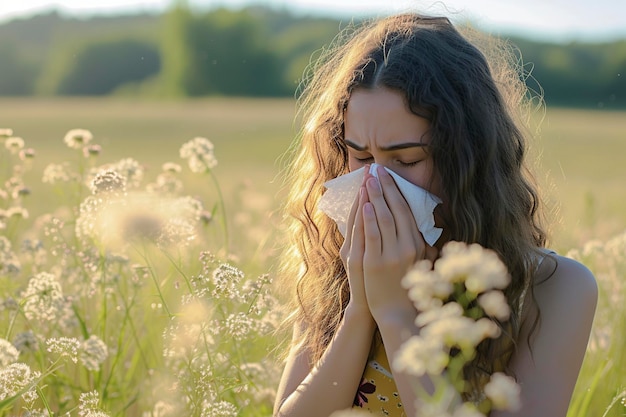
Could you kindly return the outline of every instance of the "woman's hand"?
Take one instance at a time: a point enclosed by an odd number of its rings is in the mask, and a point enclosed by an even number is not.
[[[414,307],[401,283],[402,278],[416,261],[427,258],[433,260],[437,257],[437,249],[427,245],[418,229],[410,208],[391,176],[383,167],[378,167],[378,179],[370,175],[366,176],[366,197],[362,203],[364,239],[363,264],[363,277],[368,306],[376,321],[399,318],[414,317],[416,312]]]
[[[365,291],[363,275],[363,257],[365,248],[363,214],[363,208],[367,200],[367,193],[365,187],[365,181],[372,174],[369,174],[369,166],[366,166],[363,182],[353,204],[348,220],[346,230],[346,236],[340,251],[340,255],[346,271],[350,288],[350,300],[348,308],[372,318],[367,301]]]

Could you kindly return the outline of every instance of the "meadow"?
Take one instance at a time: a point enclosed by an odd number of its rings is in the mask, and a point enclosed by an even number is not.
[[[0,179],[17,194],[0,198],[1,210],[16,206],[27,208],[27,215],[6,216],[0,235],[6,236],[22,266],[17,272],[7,270],[8,261],[0,262],[0,297],[2,301],[0,338],[8,340],[31,333],[40,344],[73,333],[78,341],[102,348],[93,336],[110,348],[95,366],[83,357],[93,350],[81,347],[83,369],[72,365],[80,354],[38,345],[19,353],[29,360],[38,383],[3,397],[0,383],[0,415],[44,415],[69,412],[82,416],[109,415],[167,416],[184,410],[190,415],[268,415],[280,365],[264,359],[278,342],[270,337],[280,310],[270,290],[281,246],[280,204],[284,195],[281,178],[288,149],[297,129],[294,100],[227,98],[153,102],[119,98],[17,99],[0,98],[0,129],[9,128],[35,151],[34,157],[21,158],[1,148]],[[598,277],[600,302],[588,353],[568,417],[624,415],[626,388],[626,287],[623,283],[626,267],[626,112],[552,108],[534,116],[532,153],[538,156],[538,174],[552,225],[550,247],[582,260]],[[145,217],[128,219],[128,206],[117,207],[119,223],[103,223],[100,231],[77,229],[85,218],[100,221],[101,201],[92,201],[85,180],[95,180],[94,168],[112,166],[127,158],[135,159],[138,185],[125,184],[129,190],[153,186],[179,187],[171,196],[171,207],[156,207],[150,198],[139,199],[136,207]],[[52,288],[62,287],[73,299],[74,323],[63,324],[70,312],[61,305],[54,321],[28,311],[28,298],[13,306],[32,275],[47,279]],[[204,172],[193,172],[179,154],[182,145],[199,136],[211,140],[217,165]],[[189,228],[180,228],[161,245],[136,244],[135,238],[153,237],[153,224],[176,218],[186,226],[189,219],[178,219],[181,211],[197,211]],[[66,132],[76,128],[88,129],[101,149],[87,157],[63,143]],[[42,182],[46,166],[65,162],[73,171],[66,181]],[[207,294],[222,294],[211,305],[198,301]],[[123,233],[109,233],[113,225],[129,226]],[[63,279],[51,285],[47,271]],[[95,245],[93,233],[109,237]],[[176,405],[175,395],[186,397],[188,402]],[[18,401],[33,404],[29,414]],[[176,386],[179,391],[165,393],[165,386]],[[38,394],[21,400],[17,398],[32,392]],[[48,256],[38,249],[39,238]],[[194,204],[178,197],[192,196]]]

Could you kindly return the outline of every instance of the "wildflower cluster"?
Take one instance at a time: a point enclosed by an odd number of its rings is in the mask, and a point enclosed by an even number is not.
[[[427,260],[419,262],[403,279],[403,284],[419,313],[415,322],[420,331],[405,342],[392,362],[395,369],[417,377],[427,376],[435,385],[435,392],[430,396],[422,387],[417,387],[418,397],[416,406],[422,416],[482,416],[491,409],[518,410],[520,389],[512,378],[501,373],[494,373],[482,392],[477,395],[471,390],[469,400],[467,385],[463,373],[464,366],[472,361],[478,345],[485,339],[500,337],[500,328],[494,320],[505,322],[509,317],[509,307],[501,291],[509,284],[510,278],[505,266],[494,252],[485,249],[478,244],[468,245],[458,242],[449,242],[442,250],[441,257],[433,264]]]
[[[217,191],[208,195],[185,195],[184,174],[180,164],[166,161],[150,180],[145,166],[131,157],[101,164],[101,148],[92,132],[81,128],[69,131],[62,140],[64,152],[74,153],[73,162],[55,161],[44,168],[41,183],[32,193],[24,174],[31,169],[36,153],[9,129],[0,130],[0,277],[0,415],[105,417],[111,415],[163,416],[230,416],[245,411],[247,416],[266,415],[270,412],[279,375],[277,367],[267,357],[270,335],[280,318],[280,310],[269,292],[270,276],[248,277],[237,265],[237,257],[214,236],[212,218],[227,214],[212,168],[217,164],[210,141],[199,137],[181,147],[180,156],[188,162],[192,171],[209,175]],[[26,205],[33,194],[43,194],[34,212],[46,211],[31,217]],[[219,254],[219,259],[204,253],[208,248]],[[227,238],[226,221],[221,219]]]
[[[213,168],[217,165],[217,161],[214,155],[214,144],[209,140],[202,137],[197,137],[182,146],[180,150],[180,157],[186,160],[192,172],[199,173],[204,172]]]
[[[220,262],[210,254],[205,252],[200,255],[202,271],[188,280],[190,292],[183,297],[180,311],[164,333],[164,358],[172,374],[178,376],[173,386],[179,393],[169,405],[172,410],[184,410],[189,415],[213,416],[234,415],[245,407],[253,405],[259,411],[270,412],[280,371],[275,364],[265,362],[262,367],[259,362],[268,354],[256,346],[267,344],[280,319],[278,301],[269,293],[271,281],[267,274],[249,280],[240,269],[229,263]],[[238,357],[247,359],[242,362],[232,361]],[[193,363],[193,370],[188,366]]]

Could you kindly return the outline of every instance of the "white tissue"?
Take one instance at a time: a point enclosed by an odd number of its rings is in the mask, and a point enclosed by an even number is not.
[[[361,168],[324,183],[327,190],[323,195],[318,204],[319,209],[326,214],[336,222],[341,233],[345,237],[348,218],[350,211],[362,182],[365,168]],[[391,175],[410,207],[418,228],[426,241],[431,247],[439,238],[443,229],[435,227],[435,222],[433,213],[436,206],[442,202],[439,198],[425,190],[411,183],[389,169],[385,168]],[[376,168],[379,164],[372,164],[370,170],[373,175],[377,177]]]

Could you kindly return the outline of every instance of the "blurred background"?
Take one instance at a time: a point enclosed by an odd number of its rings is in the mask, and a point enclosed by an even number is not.
[[[100,1],[60,0],[4,0],[0,9],[0,96],[52,95],[97,96],[116,94],[162,96],[272,96],[291,97],[311,54],[332,39],[335,34],[351,20],[408,10],[447,15],[456,22],[471,24],[480,30],[508,38],[520,48],[524,61],[534,67],[532,74],[543,86],[547,104],[593,108],[626,108],[626,2],[620,0],[525,2],[487,0],[438,2],[392,1],[220,0],[169,1],[165,0]]]

